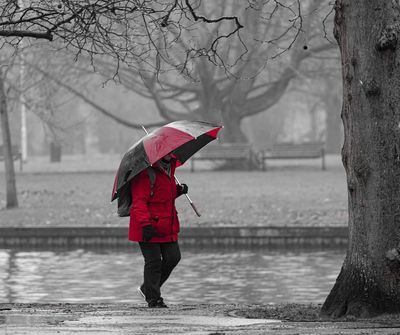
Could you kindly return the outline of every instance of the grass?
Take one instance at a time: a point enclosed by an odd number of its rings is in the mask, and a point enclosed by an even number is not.
[[[189,194],[201,213],[202,217],[197,217],[189,205],[185,197],[180,197],[176,202],[182,226],[342,226],[347,224],[347,195],[344,169],[339,164],[333,165],[328,162],[328,171],[321,171],[318,163],[306,162],[304,166],[296,164],[280,166],[276,163],[270,170],[265,172],[257,171],[212,171],[205,169],[191,173],[186,169],[180,169],[177,174],[180,180],[189,185]],[[116,202],[110,203],[111,194],[118,157],[104,157],[93,159],[64,158],[62,163],[50,164],[43,160],[31,161],[24,167],[24,172],[17,172],[17,184],[19,203],[19,208],[5,211],[5,186],[4,172],[0,169],[0,216],[0,226],[127,226],[128,219],[116,217]]]

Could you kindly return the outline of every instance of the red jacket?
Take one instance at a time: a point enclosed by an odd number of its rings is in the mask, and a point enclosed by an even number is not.
[[[171,162],[171,177],[166,174],[161,168],[153,167],[156,175],[153,187],[153,195],[151,195],[151,190],[150,179],[147,171],[145,170],[140,173],[132,179],[131,184],[132,205],[130,211],[129,240],[134,241],[142,242],[142,227],[152,224],[159,236],[153,237],[149,242],[159,243],[168,242],[174,242],[178,240],[179,222],[175,205],[175,200],[178,196],[177,192],[177,188],[174,177],[176,163],[173,159]]]

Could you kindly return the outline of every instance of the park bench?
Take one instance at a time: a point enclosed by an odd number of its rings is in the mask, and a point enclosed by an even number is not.
[[[19,168],[21,172],[23,168],[22,155],[18,146],[13,144],[11,149],[12,151],[12,158],[14,161],[19,160]],[[0,161],[4,161],[5,158],[4,153],[4,146],[2,145],[0,145]]]
[[[224,161],[234,161],[240,160],[246,163],[249,170],[251,170],[253,165],[253,153],[251,145],[242,143],[225,143],[221,144],[220,143],[216,144],[210,144],[206,146],[196,153],[191,159],[191,172],[194,172],[196,160]]]
[[[316,142],[294,143],[288,142],[290,143],[278,143],[274,144],[270,150],[266,151],[261,151],[259,154],[259,161],[260,161],[262,170],[266,170],[266,166],[265,161],[269,159],[314,159],[321,158],[322,166],[322,170],[326,170],[325,161],[325,156],[324,143],[320,142]]]

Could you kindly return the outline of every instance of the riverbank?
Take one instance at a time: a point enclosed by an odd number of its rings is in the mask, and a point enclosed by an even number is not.
[[[274,334],[328,334],[332,335],[347,334],[398,334],[400,330],[399,317],[391,315],[362,320],[342,320],[338,321],[318,318],[320,305],[299,305],[291,304],[278,306],[232,305],[174,305],[167,309],[149,309],[142,305],[112,304],[0,304],[0,327],[7,335],[26,334],[85,334],[92,333],[97,335],[114,333],[121,334],[215,334],[236,334],[257,335],[269,333]]]
[[[270,249],[278,248],[282,250],[294,248],[346,248],[348,240],[348,227],[253,227],[185,227],[180,230],[180,245],[185,247],[204,248],[253,248],[262,247]],[[128,248],[133,244],[127,240],[127,227],[24,227],[20,228],[6,227],[0,227],[0,248],[45,248],[49,249],[60,248],[68,249],[75,248]]]

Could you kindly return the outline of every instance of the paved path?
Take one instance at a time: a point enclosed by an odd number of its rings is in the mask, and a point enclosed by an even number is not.
[[[107,334],[197,334],[213,335],[242,334],[248,335],[265,334],[325,334],[400,334],[400,325],[377,322],[286,322],[270,319],[249,319],[237,316],[236,311],[242,310],[245,306],[231,305],[183,305],[173,306],[168,309],[150,309],[134,305],[86,304],[88,305],[69,304],[41,305],[37,304],[0,304],[0,335],[45,334],[94,334],[98,335]]]

